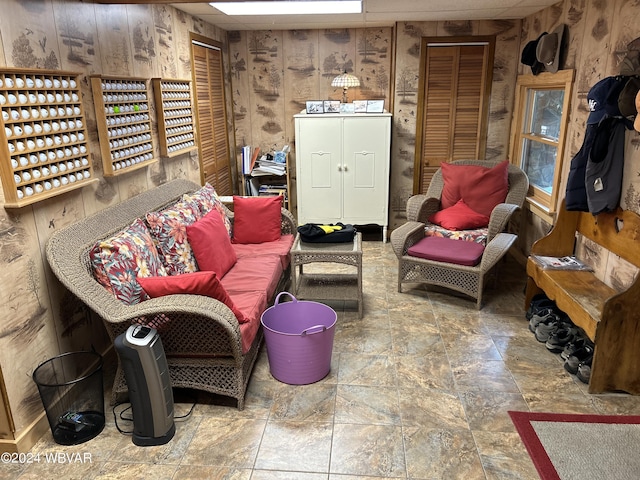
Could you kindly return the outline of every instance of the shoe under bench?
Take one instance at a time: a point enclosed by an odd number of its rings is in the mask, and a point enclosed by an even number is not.
[[[543,293],[556,302],[557,307],[568,315],[574,324],[580,327],[595,344],[589,387],[589,393],[600,393],[610,391],[621,391],[640,396],[640,275],[636,274],[631,286],[621,291],[606,284],[592,271],[544,269],[529,256],[526,268],[528,277],[525,301],[525,311],[535,294]],[[602,213],[596,216],[586,212],[567,211],[563,200],[555,225],[551,231],[533,244],[530,254],[559,257],[575,254],[577,233],[582,235],[640,269],[640,216],[632,211],[619,209],[615,212]]]

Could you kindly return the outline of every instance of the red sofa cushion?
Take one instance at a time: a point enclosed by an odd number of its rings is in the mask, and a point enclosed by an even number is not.
[[[260,326],[261,315],[267,309],[267,298],[265,292],[255,291],[246,291],[242,292],[231,292],[229,293],[237,307],[243,311],[249,319],[246,323],[240,324],[241,341],[243,353],[247,353],[251,346],[255,338],[257,332]]]
[[[213,209],[202,219],[188,226],[186,232],[188,238],[200,271],[214,271],[219,278],[223,278],[226,274],[236,262],[237,258],[236,254],[233,248],[221,215],[217,210]]]
[[[138,281],[144,290],[151,298],[155,298],[167,295],[176,294],[189,294],[206,296],[217,299],[229,307],[240,323],[250,322],[251,317],[245,314],[243,309],[235,304],[219,281],[214,272],[208,271],[201,271],[192,273],[170,276],[159,276],[143,278],[139,278]]]
[[[268,300],[272,298],[283,272],[280,258],[276,255],[270,256],[265,255],[261,256],[240,258],[233,267],[221,280],[222,285],[231,295],[237,292],[250,291],[258,291],[265,292]]]
[[[233,248],[235,251],[238,259],[247,257],[263,255],[278,255],[280,258],[283,270],[284,270],[289,266],[290,260],[290,250],[294,240],[294,236],[291,234],[284,234],[276,242],[267,242],[259,244],[240,244],[234,243]]]
[[[233,243],[247,244],[277,241],[281,235],[281,220],[282,196],[256,197],[246,197],[234,196],[233,202],[234,206]]]
[[[508,161],[506,160],[491,168],[475,165],[458,165],[446,163],[441,164],[441,168],[444,184],[441,200],[441,208],[445,209],[454,206],[461,198],[474,211],[490,217],[491,213],[495,206],[505,201],[508,190]]]
[[[478,243],[439,237],[425,237],[408,249],[408,255],[439,262],[451,263],[460,265],[471,266],[475,266],[480,262],[485,246]]]
[[[461,198],[454,206],[441,210],[432,215],[428,219],[429,222],[439,225],[449,230],[463,230],[481,228],[488,226],[489,221],[489,217],[474,211]]]

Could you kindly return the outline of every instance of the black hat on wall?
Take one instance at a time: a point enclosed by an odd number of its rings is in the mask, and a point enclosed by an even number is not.
[[[550,33],[542,36],[539,40],[536,49],[536,55],[537,61],[543,65],[545,70],[552,73],[556,73],[559,68],[561,51],[564,34],[566,28],[565,24],[561,24]]]
[[[532,71],[533,75],[537,75],[543,70],[543,66],[537,59],[536,55],[536,51],[538,43],[543,36],[547,35],[547,32],[544,32],[535,40],[528,42],[525,46],[522,52],[521,57],[521,63],[530,66]]]
[[[613,76],[609,76],[597,82],[589,91],[587,97],[590,113],[587,120],[587,124],[597,124],[606,115],[614,117],[623,117],[618,106],[618,102],[619,96],[626,83],[621,79]]]

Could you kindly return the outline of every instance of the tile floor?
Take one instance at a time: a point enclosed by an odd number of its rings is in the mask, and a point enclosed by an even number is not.
[[[364,317],[360,320],[353,309],[338,309],[331,373],[313,386],[289,386],[271,378],[264,347],[248,388],[246,408],[242,411],[220,404],[220,400],[202,394],[190,418],[177,422],[175,439],[160,447],[137,447],[116,429],[109,404],[106,429],[92,441],[73,447],[58,446],[47,433],[32,449],[33,455],[56,452],[90,454],[91,463],[0,465],[0,479],[157,479],[311,480],[452,479],[534,479],[538,476],[509,418],[507,410],[617,414],[640,414],[640,398],[621,394],[589,395],[585,385],[564,371],[559,357],[548,352],[529,332],[523,310],[524,269],[510,258],[500,265],[499,278],[488,283],[484,308],[477,312],[474,301],[406,285],[402,294],[396,291],[396,261],[389,243],[364,241]],[[176,415],[185,414],[191,405],[177,396]]]

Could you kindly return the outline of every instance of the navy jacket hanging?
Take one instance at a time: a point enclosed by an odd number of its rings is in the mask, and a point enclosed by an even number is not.
[[[568,211],[589,211],[587,197],[587,192],[585,180],[586,178],[586,168],[589,155],[595,136],[598,124],[587,124],[583,143],[580,149],[571,161],[566,188],[565,204]]]
[[[586,168],[586,186],[589,211],[594,215],[604,212],[613,211],[618,207],[621,195],[624,164],[624,146],[626,125],[623,118],[605,116],[598,125]]]

